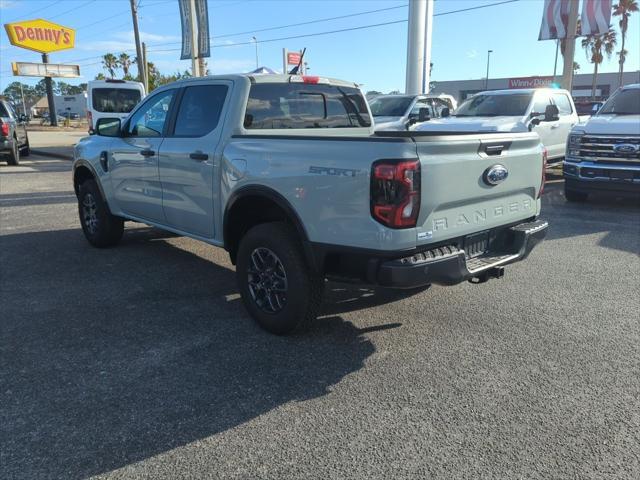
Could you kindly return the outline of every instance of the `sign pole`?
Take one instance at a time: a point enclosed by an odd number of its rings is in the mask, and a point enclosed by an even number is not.
[[[22,82],[18,83],[20,84],[21,97],[23,106],[23,113],[26,117],[26,106],[24,96],[23,87]]]
[[[45,79],[45,83],[48,102],[50,121],[51,126],[58,126],[57,119],[57,115],[55,111],[54,95],[53,93],[52,78],[46,75]],[[48,53],[42,53],[42,62],[45,64],[49,63]]]
[[[579,9],[579,1],[569,1],[569,13],[567,34],[566,36],[567,40],[564,55],[564,59],[562,81],[562,88],[567,89],[571,95],[572,92],[573,74],[573,68],[575,48],[575,42],[577,30],[577,24]]]
[[[190,31],[191,35],[191,44],[192,74],[195,78],[200,76],[198,59],[198,43],[197,26],[196,13],[195,0],[190,0],[189,6],[190,12],[190,19],[191,27]]]
[[[286,48],[283,48],[283,74],[287,74],[288,73],[288,69],[287,60],[288,52]]]

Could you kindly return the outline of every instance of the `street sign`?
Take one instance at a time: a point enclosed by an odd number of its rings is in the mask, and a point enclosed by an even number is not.
[[[14,62],[12,62],[12,71],[15,76],[57,77],[70,78],[80,77],[80,72],[79,65],[52,64],[46,63]]]
[[[301,53],[299,52],[287,52],[287,64],[290,65],[298,65],[300,62],[301,57]]]
[[[46,53],[73,48],[75,41],[75,30],[70,28],[41,19],[32,20],[5,24],[4,26],[11,44],[18,47],[31,50],[42,53]]]

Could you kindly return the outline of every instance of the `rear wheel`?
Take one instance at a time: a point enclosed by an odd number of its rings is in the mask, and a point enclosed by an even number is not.
[[[19,165],[20,161],[20,151],[17,139],[14,138],[13,144],[11,149],[9,153],[8,159],[7,161],[9,165]]]
[[[588,198],[588,193],[583,192],[565,188],[565,197],[567,201],[572,202],[585,202]]]
[[[96,183],[95,180],[86,180],[79,186],[78,202],[80,222],[86,239],[95,247],[102,248],[113,246],[119,242],[123,234],[124,228],[124,222],[122,218],[112,215],[109,210],[107,204],[104,200]]]
[[[272,333],[281,335],[308,328],[318,315],[324,288],[324,277],[313,272],[307,267],[299,240],[294,229],[285,223],[276,222],[257,225],[248,231],[242,239],[238,250],[236,271],[239,290],[245,306],[250,314],[262,328]]]

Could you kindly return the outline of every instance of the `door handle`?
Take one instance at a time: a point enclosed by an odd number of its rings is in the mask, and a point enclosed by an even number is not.
[[[556,129],[560,127],[560,125],[556,125],[558,124],[554,125],[551,125],[551,129]]]
[[[150,157],[155,155],[155,153],[154,151],[149,149],[144,149],[146,150],[142,150],[138,153],[141,153],[139,154],[145,157]]]
[[[191,159],[199,161],[204,161],[208,160],[208,154],[207,154],[200,152],[191,152],[189,156]]]

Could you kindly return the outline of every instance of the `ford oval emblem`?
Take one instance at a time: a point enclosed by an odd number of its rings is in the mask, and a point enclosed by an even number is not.
[[[632,154],[638,152],[640,149],[640,145],[629,144],[627,143],[625,144],[618,144],[614,145],[613,149],[616,153],[627,154]]]
[[[508,176],[508,171],[505,165],[497,164],[490,167],[484,172],[483,177],[484,182],[490,186],[494,186],[499,184],[505,180]]]

